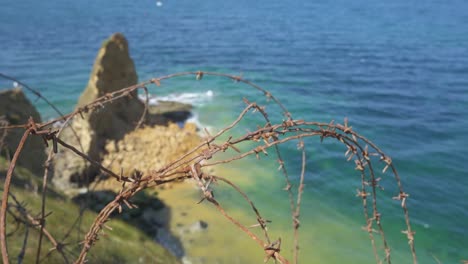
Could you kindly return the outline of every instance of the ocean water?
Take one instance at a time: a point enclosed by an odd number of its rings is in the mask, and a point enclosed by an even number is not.
[[[64,112],[71,111],[87,81],[94,59],[102,41],[114,32],[123,32],[129,41],[130,51],[141,80],[181,71],[200,70],[239,74],[269,90],[283,102],[295,118],[327,122],[334,120],[341,122],[346,116],[354,129],[372,140],[391,156],[402,178],[405,189],[411,195],[408,204],[413,227],[416,231],[416,250],[421,263],[456,263],[468,258],[468,33],[468,2],[459,0],[447,1],[373,1],[367,0],[345,1],[264,1],[213,1],[161,1],[161,7],[154,1],[50,1],[11,1],[3,3],[0,12],[0,72],[13,76],[37,89]],[[342,156],[345,150],[330,141],[320,144],[318,140],[307,141],[309,159],[302,218],[301,259],[306,263],[356,263],[373,263],[372,251],[366,233],[361,230],[364,222],[360,200],[354,196],[360,178]],[[263,102],[257,91],[225,79],[206,77],[198,83],[191,78],[182,78],[166,81],[161,88],[151,88],[152,96],[185,100],[194,104],[197,120],[201,125],[215,130],[231,122],[243,107],[242,98]],[[275,219],[270,229],[282,231],[288,227],[289,214],[280,176],[275,173],[277,165],[274,161],[248,160],[235,166],[254,168],[238,176],[252,178],[242,185],[266,216]],[[403,225],[399,204],[388,199],[380,203],[384,225],[396,263],[411,263],[406,238],[401,232]],[[284,147],[293,180],[297,182],[299,153],[291,146]],[[54,117],[55,113],[42,102],[30,95],[45,119]],[[396,192],[393,181],[384,177],[384,197],[391,197]],[[253,117],[234,132],[240,134],[257,127]],[[12,87],[11,82],[0,80],[0,88]],[[266,110],[277,111],[270,103]]]

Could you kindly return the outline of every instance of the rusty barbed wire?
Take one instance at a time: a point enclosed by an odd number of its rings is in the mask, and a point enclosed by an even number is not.
[[[382,217],[378,210],[378,202],[379,181],[373,163],[376,158],[385,165],[382,174],[390,168],[399,192],[393,199],[399,201],[405,220],[406,230],[402,231],[408,241],[413,263],[417,263],[414,241],[414,232],[411,227],[408,209],[406,202],[409,196],[403,189],[399,175],[391,159],[372,142],[354,131],[346,118],[342,124],[314,122],[293,119],[292,115],[281,102],[268,91],[240,76],[214,72],[194,71],[172,74],[153,79],[103,95],[87,105],[79,107],[70,113],[43,123],[36,123],[32,120],[25,124],[11,126],[7,124],[0,124],[0,129],[6,131],[12,129],[23,129],[24,133],[12,159],[5,179],[0,216],[0,246],[4,263],[9,263],[8,252],[6,245],[6,213],[9,207],[8,201],[11,181],[17,160],[28,137],[38,136],[53,144],[44,170],[49,170],[49,165],[58,147],[67,149],[99,168],[102,173],[114,179],[122,184],[121,191],[99,213],[81,242],[82,246],[81,251],[74,263],[85,263],[89,251],[96,243],[114,212],[122,212],[125,205],[129,210],[137,207],[129,200],[138,193],[146,189],[185,179],[192,179],[196,182],[201,194],[201,202],[209,202],[222,215],[258,244],[265,255],[265,260],[273,259],[281,263],[291,263],[281,253],[283,245],[280,238],[272,242],[267,226],[270,221],[262,215],[254,203],[236,184],[222,176],[204,173],[204,168],[229,163],[250,156],[255,156],[259,159],[268,155],[268,150],[273,149],[286,185],[284,189],[287,193],[290,205],[291,220],[294,240],[292,247],[294,263],[298,263],[299,252],[300,209],[304,186],[307,160],[304,143],[304,138],[319,137],[322,142],[326,138],[334,139],[346,147],[345,159],[349,161],[353,160],[361,177],[361,188],[356,195],[362,199],[363,212],[366,224],[364,229],[369,235],[377,264],[381,262],[378,250],[375,243],[375,234],[379,235],[384,246],[382,253],[386,263],[391,263],[391,253],[381,221]],[[245,99],[246,106],[232,123],[213,135],[206,131],[207,137],[197,146],[160,169],[145,174],[137,173],[130,175],[123,175],[106,168],[98,161],[92,159],[77,148],[62,140],[58,136],[64,124],[76,117],[103,108],[109,103],[130,96],[137,90],[143,90],[146,100],[144,112],[136,127],[143,126],[147,110],[149,85],[161,86],[164,80],[187,75],[194,75],[197,81],[206,76],[224,77],[246,85],[260,91],[267,100],[271,100],[281,109],[284,120],[275,123],[271,121],[264,107]],[[222,182],[240,194],[254,212],[257,222],[253,225],[244,225],[230,215],[215,197],[212,182]],[[300,181],[295,195],[292,190],[293,186],[283,158],[279,146],[290,141],[297,141],[302,154]],[[259,113],[265,123],[253,131],[237,137],[228,133],[244,119],[249,112]],[[40,227],[40,234],[46,236],[44,204],[48,181],[45,175],[43,181],[42,211],[40,218],[35,225]],[[235,150],[229,158],[211,161],[213,157],[229,149]],[[253,146],[241,152],[236,146],[249,141]],[[255,227],[260,227],[263,235],[258,235],[250,230]],[[41,238],[35,261],[39,261],[41,253]],[[62,249],[67,246],[59,242],[55,242],[56,247]],[[52,126],[62,122],[62,127],[57,129]],[[227,134],[227,140],[220,139]]]
[[[57,142],[55,139],[53,142],[53,150],[49,151],[49,154],[45,163],[45,168],[43,176],[42,193],[41,216],[41,226],[40,224],[41,231],[39,235],[39,239],[37,251],[36,264],[39,263],[42,243],[42,239],[44,232],[42,232],[45,226],[44,216],[45,212],[46,197],[47,189],[47,184],[48,176],[53,155],[57,152]],[[1,73],[0,72],[0,77],[15,82],[17,87],[24,88],[34,94],[37,98],[42,100],[56,112],[60,116],[64,119],[64,114],[50,101],[44,96],[37,89],[30,87],[30,86],[14,77]],[[50,139],[46,137],[51,137],[55,138],[60,134],[62,130],[67,124],[70,118],[64,121],[60,126],[59,130],[55,132],[51,135],[44,136],[44,141],[47,146],[47,140]],[[71,130],[78,143],[80,149],[84,152],[81,140],[73,127],[70,127]],[[37,133],[39,131],[35,125],[34,120],[30,119],[28,125],[33,126],[34,130],[33,133]],[[3,140],[6,135],[7,129],[3,129],[4,134],[0,141],[0,153],[3,146]],[[2,123],[0,119],[0,127],[5,127],[9,124],[4,122]],[[146,114],[146,104],[145,106],[145,110],[144,114]],[[42,134],[46,134],[43,130]]]
[[[0,245],[2,254],[2,258],[4,263],[9,263],[8,255],[8,251],[6,245],[6,212],[8,205],[8,200],[11,182],[12,176],[14,170],[21,151],[29,135],[30,131],[28,128],[24,133],[15,152],[11,162],[10,162],[8,170],[5,178],[3,194],[2,195],[2,203],[0,215]]]
[[[297,263],[299,262],[299,231],[300,221],[299,221],[302,196],[304,188],[304,181],[306,169],[306,152],[304,143],[301,139],[298,144],[298,149],[300,149],[302,153],[302,162],[301,169],[300,180],[297,191],[297,194],[296,209],[293,215],[294,226],[294,262]]]
[[[24,223],[28,227],[32,227],[38,229],[49,241],[54,247],[49,250],[49,254],[54,251],[57,251],[62,257],[65,263],[69,263],[68,258],[63,250],[65,245],[57,241],[47,229],[43,227],[43,223],[39,220],[31,215],[22,203],[10,192],[9,195],[13,199],[14,203],[9,205],[8,208],[15,208],[18,213],[18,215],[11,210],[7,210],[10,214],[15,220],[15,221]],[[21,252],[19,257],[24,257],[24,252]],[[24,241],[23,245],[24,247],[27,241]]]

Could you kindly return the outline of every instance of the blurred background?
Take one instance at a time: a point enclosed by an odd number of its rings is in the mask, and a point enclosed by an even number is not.
[[[113,33],[121,31],[127,38],[140,81],[180,71],[214,71],[239,75],[264,87],[283,102],[295,118],[328,122],[332,120],[340,122],[347,117],[354,130],[372,140],[392,157],[410,197],[408,203],[413,226],[416,231],[416,250],[421,263],[457,263],[468,258],[468,159],[468,11],[468,2],[459,0],[447,1],[373,1],[367,0],[345,1],[215,0],[193,1],[184,0],[150,1],[64,1],[51,0],[47,1],[4,1],[0,10],[0,72],[13,76],[37,89],[65,113],[71,111],[87,83],[95,56],[102,42]],[[306,263],[374,263],[368,235],[360,229],[365,223],[360,199],[354,196],[361,181],[352,164],[345,161],[343,147],[326,141],[312,140],[307,142],[309,159],[301,225],[301,259]],[[193,121],[214,131],[230,123],[244,107],[243,98],[267,104],[259,92],[228,80],[208,76],[198,83],[192,78],[172,79],[149,91],[153,97],[194,104]],[[276,160],[264,161],[246,160],[237,165],[246,181],[241,183],[264,214],[276,220],[271,226],[272,232],[282,235],[290,226],[290,215],[281,177],[276,171]],[[390,199],[397,194],[395,182],[384,174],[381,208],[384,225],[396,263],[411,263],[406,237],[401,231],[404,227],[403,216],[398,202]],[[293,144],[283,146],[293,181],[298,182],[300,154]],[[52,109],[32,95],[28,94],[45,120],[56,117]],[[255,128],[259,119],[253,118],[236,130],[239,135]],[[276,178],[274,186],[259,188],[265,180]],[[0,79],[0,88],[12,88],[14,83]],[[280,112],[271,103],[266,110]],[[281,115],[273,115],[277,123],[282,121]]]

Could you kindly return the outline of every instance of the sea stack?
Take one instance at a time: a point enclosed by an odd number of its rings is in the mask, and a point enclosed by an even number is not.
[[[102,158],[106,141],[120,139],[128,132],[135,128],[144,110],[144,105],[138,98],[137,93],[133,92],[129,96],[117,99],[111,103],[107,103],[102,107],[81,115],[77,115],[63,131],[61,139],[87,155],[92,159],[99,162]],[[121,33],[114,34],[102,44],[95,61],[87,86],[81,96],[76,107],[79,108],[92,102],[98,98],[108,93],[136,84],[138,79],[134,64],[129,54],[128,42]],[[61,147],[54,160],[52,180],[57,187],[63,189],[85,185],[92,181],[99,172],[99,169],[68,149]]]

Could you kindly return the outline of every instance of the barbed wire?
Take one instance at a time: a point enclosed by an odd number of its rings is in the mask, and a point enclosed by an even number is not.
[[[10,163],[5,179],[0,216],[0,246],[4,263],[9,263],[8,250],[6,246],[6,214],[12,205],[7,202],[11,195],[10,186],[17,161],[26,140],[30,137],[41,137],[52,145],[45,167],[42,190],[41,216],[34,222],[30,220],[26,224],[39,228],[40,236],[36,256],[36,262],[41,261],[41,247],[43,234],[49,239],[61,255],[66,244],[52,239],[46,228],[45,207],[48,181],[47,176],[50,164],[59,147],[67,149],[91,164],[97,166],[103,174],[113,178],[121,184],[121,189],[115,196],[99,213],[81,242],[81,251],[74,263],[84,263],[89,252],[96,243],[103,229],[114,212],[122,212],[125,205],[129,210],[137,207],[129,200],[143,190],[181,180],[194,179],[201,193],[202,202],[208,202],[222,215],[259,245],[265,256],[265,260],[273,259],[281,263],[291,263],[281,252],[283,246],[280,238],[272,240],[267,227],[271,220],[265,219],[253,202],[240,187],[225,177],[204,172],[206,168],[229,163],[254,155],[259,159],[268,155],[268,150],[273,150],[283,176],[289,202],[293,237],[293,263],[299,263],[300,210],[303,192],[307,158],[304,138],[319,137],[322,141],[326,138],[333,139],[346,147],[345,160],[353,160],[360,175],[361,186],[356,195],[361,198],[365,223],[364,229],[369,235],[376,263],[386,262],[391,264],[391,253],[390,246],[386,238],[378,205],[379,181],[376,172],[375,161],[384,163],[383,173],[389,170],[394,179],[399,192],[392,198],[399,201],[404,216],[406,229],[402,231],[408,241],[413,263],[417,263],[414,239],[414,232],[411,226],[407,203],[409,194],[404,191],[400,177],[390,157],[386,154],[371,141],[353,130],[346,118],[342,124],[333,122],[327,123],[293,119],[292,115],[282,103],[268,91],[240,76],[214,72],[193,71],[172,74],[153,79],[103,95],[87,105],[81,106],[69,113],[46,122],[38,123],[31,119],[26,124],[16,125],[0,124],[0,130],[23,129],[23,135]],[[152,85],[161,86],[164,80],[193,74],[196,80],[202,80],[204,76],[216,76],[230,79],[257,90],[281,108],[283,120],[275,123],[271,121],[265,107],[244,99],[246,105],[235,120],[214,135],[206,131],[207,136],[199,145],[163,167],[146,173],[138,172],[128,175],[112,171],[87,155],[83,151],[58,137],[66,123],[98,109],[105,108],[108,103],[130,96],[140,89],[145,93],[145,109],[135,129],[144,125],[145,116],[148,110],[148,87]],[[223,183],[236,191],[251,208],[257,221],[254,225],[246,226],[229,214],[220,201],[215,198],[213,190],[213,182]],[[295,141],[302,154],[300,175],[296,193],[292,192],[293,187],[279,145]],[[260,114],[263,124],[255,130],[236,137],[230,132],[251,112]],[[219,158],[213,161],[213,157],[218,157],[229,149],[233,149],[235,154],[227,158]],[[236,146],[249,141],[255,145],[241,152]],[[382,240],[383,250],[379,252],[375,241],[377,235]],[[255,226],[263,230],[261,235],[250,230]],[[57,128],[52,125],[62,124]],[[69,262],[64,254],[64,261]]]

